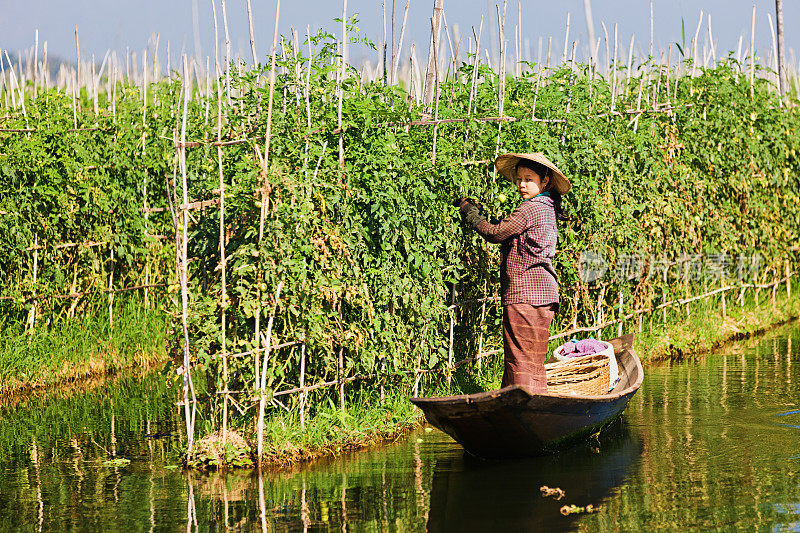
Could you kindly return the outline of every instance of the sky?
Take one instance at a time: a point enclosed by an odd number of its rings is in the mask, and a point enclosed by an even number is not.
[[[0,0],[0,48],[8,49],[12,56],[34,45],[34,32],[38,28],[40,45],[47,40],[49,54],[75,61],[75,30],[78,26],[82,58],[89,58],[93,53],[101,59],[109,48],[124,55],[126,48],[140,51],[149,45],[151,58],[156,34],[160,40],[159,53],[163,62],[168,40],[174,63],[181,50],[203,57],[214,55],[214,29],[211,0],[140,0],[135,2],[115,0]],[[686,45],[690,42],[697,28],[701,10],[704,14],[699,40],[702,46],[708,35],[709,16],[718,58],[729,50],[736,50],[739,36],[743,36],[742,55],[749,45],[753,0],[653,0],[655,50],[665,49],[668,44],[681,41],[681,20],[685,23]],[[514,53],[514,32],[521,3],[523,35],[523,59],[537,60],[540,37],[546,54],[547,39],[552,35],[554,60],[560,57],[564,46],[566,19],[570,13],[569,41],[578,40],[579,57],[588,51],[587,24],[583,0],[543,1],[508,1],[506,30],[511,60]],[[626,50],[635,33],[635,49],[648,53],[650,37],[650,2],[646,0],[593,0],[592,5],[595,38],[605,38],[601,22],[605,22],[613,50],[614,23],[618,25],[619,45]],[[467,47],[467,37],[485,16],[481,47],[494,56],[497,40],[496,4],[502,9],[502,1],[472,0],[444,0],[445,20],[451,29],[457,26],[463,38],[462,49]],[[287,35],[294,26],[303,36],[308,25],[312,32],[321,27],[338,36],[340,25],[332,20],[342,14],[342,0],[282,0],[280,16],[280,32]],[[412,42],[416,43],[417,57],[424,58],[428,47],[433,0],[411,0],[402,55],[406,61]],[[233,51],[249,61],[251,57],[246,0],[227,0],[226,7]],[[348,16],[358,12],[360,33],[377,44],[383,38],[382,0],[348,0]],[[276,0],[251,0],[257,52],[262,62],[272,44]],[[765,57],[773,44],[768,15],[775,17],[775,0],[756,0],[756,55]],[[800,50],[800,0],[784,0],[784,25],[787,49]],[[355,45],[351,50],[351,61],[377,60],[377,52]],[[406,0],[394,0],[396,8],[396,39],[399,39]],[[220,0],[215,0],[220,22],[220,47],[224,41]],[[385,0],[388,20],[391,15],[392,0]],[[601,40],[601,54],[606,44]]]

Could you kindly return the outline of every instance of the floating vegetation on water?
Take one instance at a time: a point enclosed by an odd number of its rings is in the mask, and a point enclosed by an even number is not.
[[[545,485],[539,488],[542,494],[542,497],[549,497],[551,496],[558,500],[562,499],[565,495],[565,491],[562,489],[557,487],[553,488],[549,487]]]
[[[247,468],[253,466],[252,449],[248,441],[244,437],[229,429],[224,437],[221,431],[215,432],[197,441],[191,451],[187,460],[187,465],[194,468],[218,469],[223,466],[238,468]]]
[[[119,458],[111,459],[102,462],[102,466],[107,467],[124,467],[130,464],[132,460],[122,457]]]
[[[566,505],[560,508],[561,515],[567,516],[573,514],[590,513],[594,513],[599,511],[601,507],[596,507],[590,504],[584,507],[577,506],[573,504],[569,505]]]

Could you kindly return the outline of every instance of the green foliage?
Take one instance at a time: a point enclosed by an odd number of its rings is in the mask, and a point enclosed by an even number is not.
[[[344,376],[384,373],[389,385],[410,391],[413,368],[444,368],[450,356],[448,340],[451,314],[455,313],[455,357],[475,354],[482,335],[484,349],[499,345],[500,308],[469,306],[448,310],[451,301],[472,300],[499,292],[497,249],[462,227],[450,202],[459,195],[479,198],[493,215],[502,216],[517,205],[515,191],[487,165],[464,162],[492,160],[497,151],[546,152],[572,181],[573,189],[563,200],[570,220],[561,224],[555,266],[560,275],[562,307],[553,328],[595,323],[599,296],[615,306],[622,295],[628,307],[657,304],[700,288],[698,282],[612,277],[592,286],[579,281],[578,259],[582,250],[598,250],[612,262],[625,255],[678,258],[683,254],[762,254],[765,269],[781,271],[790,247],[800,239],[798,113],[780,106],[766,79],[757,80],[754,98],[738,64],[730,58],[694,77],[666,77],[636,69],[619,92],[583,67],[554,69],[539,82],[531,75],[506,80],[504,113],[515,121],[470,121],[406,127],[426,112],[403,88],[362,81],[353,68],[339,85],[336,74],[336,47],[330,34],[311,35],[312,59],[303,47],[278,59],[268,169],[262,168],[270,73],[231,69],[229,105],[223,76],[207,96],[194,91],[188,104],[187,139],[201,145],[185,149],[190,200],[215,200],[223,177],[227,299],[222,303],[219,230],[221,211],[217,205],[193,212],[189,230],[189,323],[192,355],[199,389],[210,398],[211,411],[200,415],[208,431],[218,427],[225,376],[222,367],[222,315],[225,311],[226,353],[251,352],[263,343],[255,335],[257,317],[262,334],[275,307],[271,344],[301,340],[306,346],[306,384],[336,380],[341,355]],[[175,246],[147,235],[175,235],[169,212],[142,213],[145,177],[148,206],[179,205],[180,174],[172,139],[179,138],[180,80],[168,80],[151,86],[143,127],[142,96],[135,87],[123,87],[112,117],[106,100],[95,118],[86,99],[77,124],[98,130],[73,132],[71,100],[53,89],[30,106],[29,119],[38,131],[28,136],[0,134],[0,210],[13,214],[0,216],[0,272],[10,281],[2,288],[6,313],[24,322],[32,303],[20,296],[68,287],[77,271],[80,286],[105,287],[114,251],[115,284],[141,282],[144,261],[153,267],[152,279],[173,279]],[[460,66],[457,80],[440,83],[439,120],[467,117],[472,65]],[[298,385],[300,378],[300,346],[268,353],[267,382],[271,392]],[[252,405],[256,364],[264,353],[228,358],[227,385],[243,406]],[[476,117],[497,116],[499,76],[481,64],[473,103]],[[110,249],[53,248],[62,241],[108,240]],[[33,284],[31,245],[36,238],[51,246],[40,255],[40,276]],[[216,139],[218,117],[224,139],[251,139],[223,147],[219,160],[211,141]],[[670,112],[627,114],[640,98],[643,109],[674,105]],[[342,90],[343,165],[339,165],[338,101]],[[37,313],[61,313],[68,304],[51,301]],[[378,381],[347,386],[375,396]],[[437,372],[422,379],[422,391],[434,387],[441,376]],[[169,338],[174,352],[182,351],[180,334]],[[180,317],[175,315],[170,331],[180,331]],[[278,302],[273,296],[280,281],[285,284]],[[328,395],[310,408],[321,411]],[[608,116],[611,104],[623,116]],[[23,123],[17,112],[8,124]]]

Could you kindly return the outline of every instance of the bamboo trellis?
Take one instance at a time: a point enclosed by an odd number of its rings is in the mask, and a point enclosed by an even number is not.
[[[654,306],[649,306],[635,309],[622,316],[584,327],[574,327],[566,331],[551,335],[548,340],[552,341],[583,333],[596,333],[615,325],[622,327],[628,321],[641,315],[672,307],[686,306],[690,303],[706,299],[735,290],[741,290],[739,300],[742,307],[744,291],[749,288],[758,291],[764,289],[772,289],[772,304],[774,308],[777,287],[784,283],[786,287],[787,297],[791,295],[791,278],[797,275],[799,271],[789,271],[788,261],[786,267],[786,275],[768,283],[743,283],[728,285],[694,296],[674,299]],[[272,398],[299,394],[303,399],[297,403],[301,418],[305,418],[306,400],[305,396],[310,392],[360,381],[368,381],[383,380],[390,377],[400,378],[412,375],[416,384],[422,375],[446,372],[448,377],[462,366],[501,354],[504,349],[493,349],[455,361],[449,360],[446,364],[432,368],[417,368],[396,372],[387,372],[383,370],[373,373],[348,376],[309,385],[305,385],[305,373],[302,367],[299,386],[272,392]],[[464,306],[482,303],[499,301],[498,297],[487,297],[457,302],[447,307],[450,311]],[[301,341],[290,341],[272,347],[271,351],[298,345],[305,346]],[[218,394],[243,394],[249,391],[219,391]],[[228,357],[250,356],[254,351],[228,355]],[[453,349],[453,337],[449,336],[450,354]],[[642,325],[639,321],[638,329],[642,332]],[[758,292],[755,296],[757,304]],[[623,334],[619,329],[618,334]]]

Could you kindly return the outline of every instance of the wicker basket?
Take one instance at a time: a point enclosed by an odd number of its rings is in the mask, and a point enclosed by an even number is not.
[[[610,361],[614,356],[612,351],[610,356],[605,351],[591,355],[567,359],[551,363],[545,365],[549,393],[584,395],[600,395],[608,393],[614,386],[618,378],[616,368],[612,368]]]

